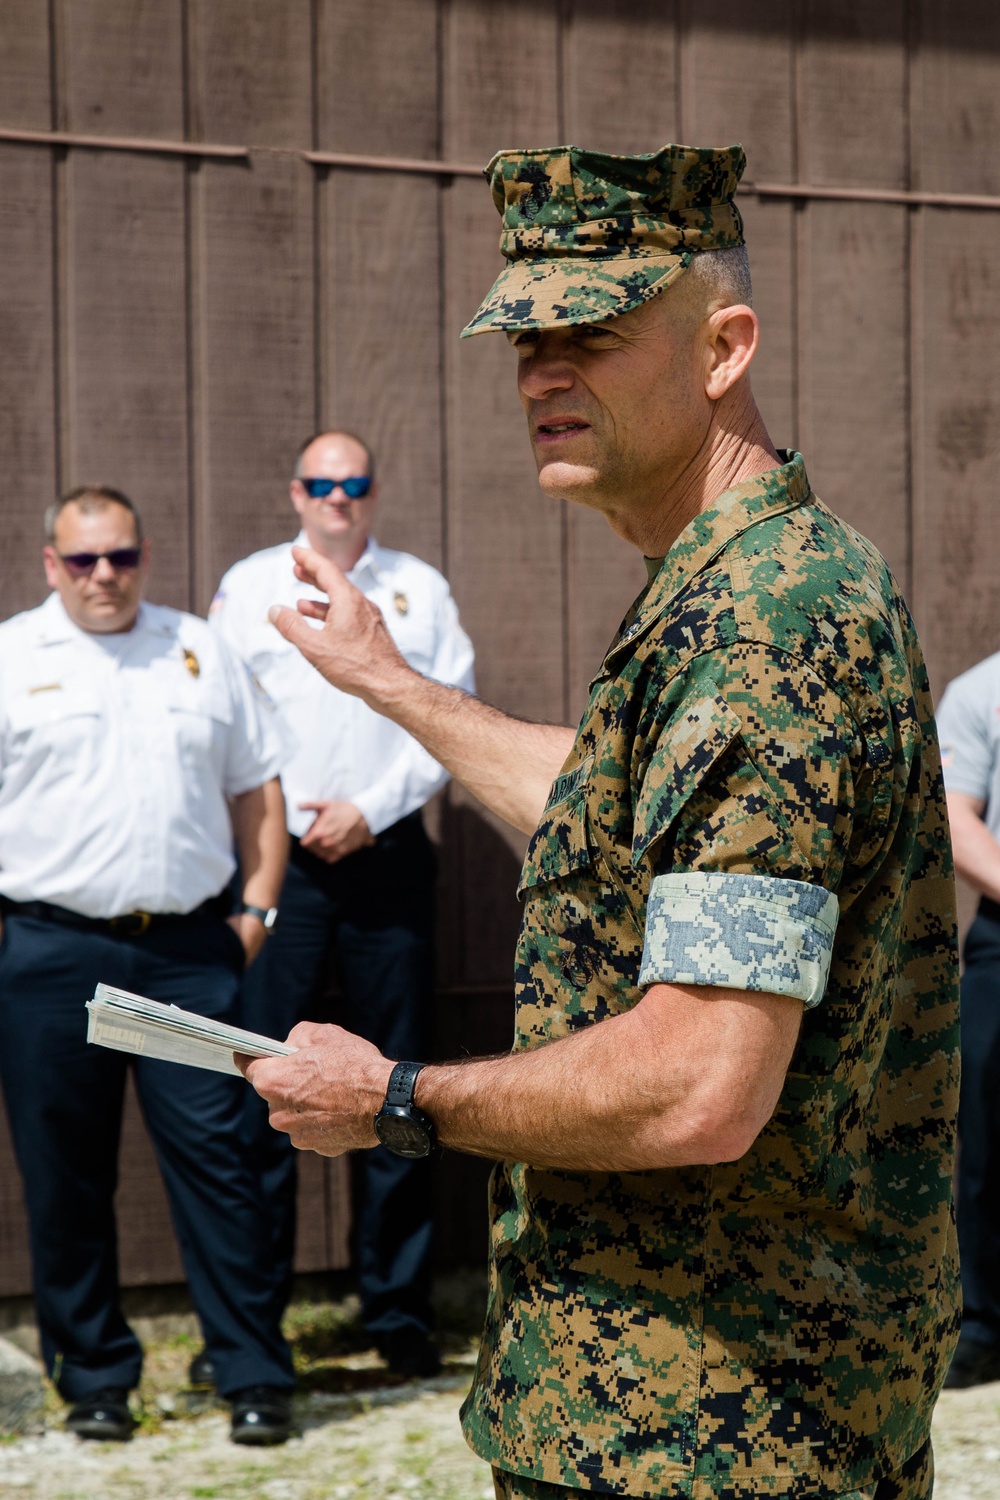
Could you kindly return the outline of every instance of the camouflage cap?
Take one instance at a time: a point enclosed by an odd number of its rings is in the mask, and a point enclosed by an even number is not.
[[[743,222],[733,200],[746,160],[742,147],[702,148],[671,144],[646,155],[611,155],[570,146],[498,152],[485,170],[503,225],[499,246],[508,263],[461,336],[494,330],[539,329],[594,322],[628,311],[661,291],[680,275],[697,252],[743,245]]]

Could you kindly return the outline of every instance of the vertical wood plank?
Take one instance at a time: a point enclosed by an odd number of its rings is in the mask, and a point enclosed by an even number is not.
[[[89,134],[128,134],[177,140],[184,137],[182,17],[182,0],[65,0],[60,9],[61,47],[66,69],[65,128]]]
[[[25,1212],[21,1180],[14,1156],[6,1115],[0,1109],[0,1297],[15,1297],[31,1293],[32,1276],[28,1245],[27,1217]]]
[[[908,211],[898,206],[817,201],[799,210],[799,426],[812,482],[827,504],[876,542],[908,593],[910,548],[908,388]],[[812,0],[806,7],[800,62],[799,161],[804,180],[818,183],[859,181],[894,188],[906,185],[908,149],[906,134],[906,15],[902,0],[880,7],[877,16],[859,0],[841,6],[837,33],[830,36],[827,9]]]
[[[57,484],[52,251],[52,165],[49,151],[0,146],[0,261],[4,268],[0,291],[0,328],[4,353],[0,366],[0,491],[3,497],[5,549],[0,578],[0,619],[41,602],[47,592],[41,561],[43,511],[54,497]]]
[[[541,494],[516,391],[514,358],[503,336],[494,334],[459,341],[458,334],[501,269],[498,217],[485,184],[457,178],[443,190],[444,320],[444,370],[447,434],[448,562],[468,628],[477,646],[477,679],[481,695],[505,709],[533,718],[561,720],[565,704],[564,657],[565,604],[562,555],[562,505]],[[496,150],[516,144],[550,144],[557,140],[557,7],[552,3],[491,6],[480,0],[453,0],[444,13],[444,89],[443,155],[449,159],[486,162]],[[523,853],[523,840],[456,797],[463,849],[456,918],[462,933],[462,963],[478,982],[509,980],[512,958],[510,937],[518,916],[511,868]],[[511,56],[512,37],[530,37],[532,45],[516,48],[516,66],[498,68],[496,59]]]
[[[791,0],[766,0],[755,8],[753,26],[747,26],[746,9],[738,0],[712,0],[694,5],[685,0],[681,64],[681,139],[699,145],[743,144],[747,155],[746,181],[793,181],[797,172],[793,107],[793,33]],[[795,212],[788,203],[757,199],[743,192],[738,203],[744,218],[753,282],[755,307],[761,319],[762,338],[750,378],[755,396],[773,440],[779,446],[798,445],[796,390]]]
[[[192,138],[220,143],[307,148],[312,145],[312,27],[311,0],[281,0],[280,4],[256,0],[188,0],[189,118]]]
[[[320,402],[320,425],[333,424],[355,430],[369,442],[376,456],[380,498],[375,520],[376,534],[384,544],[412,552],[441,569],[443,565],[444,513],[440,393],[441,323],[437,181],[402,175],[348,171],[332,172],[320,186],[321,254],[319,258],[323,387]]]
[[[6,0],[0,8],[0,124],[22,129],[45,130],[53,128],[50,70],[50,41],[49,0]]]
[[[403,6],[396,0],[317,0],[317,145],[319,149],[435,159],[439,148],[438,0],[411,0]]]
[[[606,151],[626,153],[649,152],[677,138],[677,49],[674,5],[651,0],[574,1],[562,39],[565,140]],[[566,507],[565,534],[567,613],[566,718],[575,723],[585,705],[587,687],[626,609],[647,579],[639,553],[615,535],[601,515],[572,503]],[[600,60],[600,88],[595,87],[595,60]]]
[[[222,572],[236,559],[290,535],[287,488],[292,454],[314,425],[316,408],[313,274],[314,182],[311,168],[292,157],[259,152],[247,166],[205,161],[191,178],[192,326],[195,332],[192,397],[195,495],[194,596],[199,611],[206,608]],[[214,141],[255,141],[280,146],[312,143],[311,15],[308,0],[248,7],[237,0],[191,0],[188,31],[190,65],[189,104],[193,133]]]
[[[175,160],[77,150],[67,164],[67,344],[70,365],[65,374],[68,429],[64,466],[65,486],[87,482],[107,483],[128,492],[145,516],[154,554],[149,595],[158,602],[186,608],[189,602],[188,541],[184,166]]]

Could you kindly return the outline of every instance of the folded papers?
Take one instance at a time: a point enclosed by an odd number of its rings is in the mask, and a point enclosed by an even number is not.
[[[88,1018],[88,1042],[135,1055],[186,1064],[225,1073],[240,1075],[231,1055],[236,1052],[253,1057],[288,1056],[298,1049],[279,1041],[198,1015],[184,1009],[99,983],[92,1000],[87,1002]]]

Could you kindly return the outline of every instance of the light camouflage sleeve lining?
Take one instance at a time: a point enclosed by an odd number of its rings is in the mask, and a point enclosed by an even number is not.
[[[660,982],[716,986],[787,995],[802,1000],[807,1009],[819,1004],[825,992],[839,910],[837,896],[808,882],[758,875],[695,872],[657,875],[651,883],[639,984],[644,985]]]

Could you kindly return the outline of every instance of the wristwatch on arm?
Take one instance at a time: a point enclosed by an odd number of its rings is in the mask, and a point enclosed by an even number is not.
[[[413,1099],[415,1081],[424,1064],[411,1062],[399,1062],[394,1067],[390,1076],[385,1101],[373,1121],[375,1133],[381,1144],[396,1155],[410,1159],[419,1159],[429,1155],[435,1144],[435,1135],[432,1122],[426,1114],[415,1106]]]
[[[266,934],[270,934],[275,928],[278,917],[278,907],[271,907],[266,909],[243,901],[239,908],[239,915],[248,914],[262,921]]]

